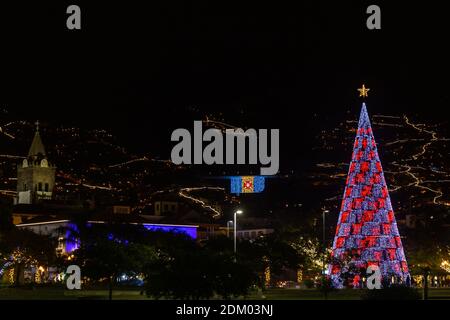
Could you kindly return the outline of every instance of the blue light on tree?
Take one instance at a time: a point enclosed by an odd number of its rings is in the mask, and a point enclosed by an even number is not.
[[[334,240],[330,265],[328,271],[334,286],[340,288],[346,286],[361,287],[365,271],[369,265],[380,267],[382,277],[385,281],[409,284],[410,278],[408,267],[383,172],[365,103],[363,103],[355,140],[354,147]]]

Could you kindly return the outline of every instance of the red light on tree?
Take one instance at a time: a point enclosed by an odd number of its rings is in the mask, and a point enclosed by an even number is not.
[[[329,272],[334,286],[340,288],[349,283],[360,287],[362,268],[372,265],[378,265],[383,278],[388,279],[394,278],[399,282],[409,283],[410,279],[408,268],[383,172],[371,126],[365,104],[363,104],[360,117],[347,179],[333,246],[333,262],[329,267]],[[348,275],[353,272],[352,277]]]

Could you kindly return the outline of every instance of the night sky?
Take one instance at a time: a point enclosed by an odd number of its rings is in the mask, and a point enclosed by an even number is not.
[[[228,2],[196,1],[192,3],[161,2],[145,6],[140,2],[73,1],[59,4],[44,1],[15,4],[0,4],[1,65],[0,70],[0,107],[9,110],[4,119],[38,119],[49,122],[112,129],[131,149],[164,153],[170,148],[170,133],[177,127],[192,128],[192,120],[200,120],[202,115],[222,113],[227,122],[240,126],[258,128],[281,128],[281,149],[298,155],[300,149],[310,147],[311,137],[322,125],[330,129],[337,121],[348,118],[347,110],[353,110],[355,120],[358,116],[361,101],[356,90],[363,82],[372,89],[367,103],[370,113],[410,114],[417,113],[423,118],[445,119],[449,111],[449,84],[448,20],[441,4],[418,5],[408,1],[396,1],[396,6],[370,1],[314,1],[300,1],[297,5],[267,4],[232,5]],[[82,31],[66,30],[66,6],[79,3],[82,11]],[[377,4],[381,7],[382,30],[366,29],[366,9],[369,4]],[[312,114],[320,115],[313,122]]]

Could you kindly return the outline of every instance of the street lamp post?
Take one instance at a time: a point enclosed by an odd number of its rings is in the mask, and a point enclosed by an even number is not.
[[[244,212],[241,210],[237,210],[234,214],[234,221],[233,225],[234,229],[234,252],[236,255],[237,249],[236,235],[237,227],[237,214],[241,214]]]
[[[323,261],[322,272],[324,276],[325,274],[325,265],[326,247],[326,224],[325,217],[326,213],[329,213],[329,210],[325,210],[324,208],[322,215],[323,221]]]
[[[228,221],[227,222],[227,238],[229,238],[230,228],[230,224],[233,224],[233,222],[234,221],[230,220]]]
[[[325,274],[326,270],[325,269],[326,249],[326,226],[325,222],[326,213],[329,213],[329,210],[326,210],[327,209],[323,208],[322,216],[323,220],[323,252],[322,271],[322,283],[325,301],[328,297],[327,289],[328,291],[328,288],[326,288],[327,284],[325,282]]]

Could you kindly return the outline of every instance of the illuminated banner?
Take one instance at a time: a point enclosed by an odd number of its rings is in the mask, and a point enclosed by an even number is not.
[[[231,178],[231,193],[239,194],[242,193],[258,193],[263,191],[265,187],[265,180],[264,176],[236,176]]]

